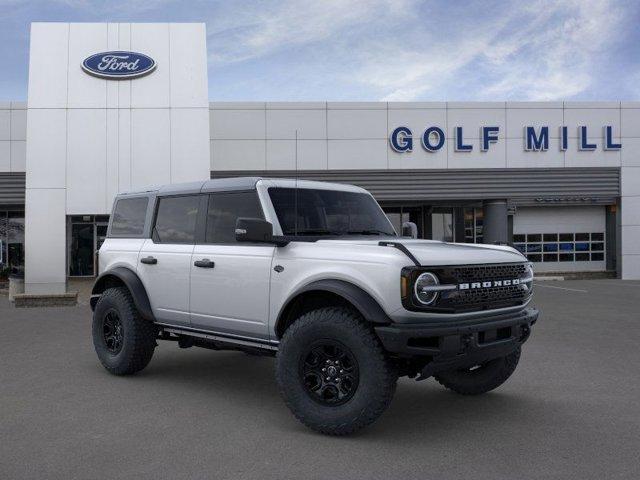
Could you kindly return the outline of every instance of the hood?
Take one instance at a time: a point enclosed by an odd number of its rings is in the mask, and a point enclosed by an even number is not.
[[[420,240],[395,237],[384,237],[367,238],[367,239],[358,238],[350,239],[322,240],[347,244],[368,245],[376,245],[381,241],[401,243],[414,255],[421,265],[428,266],[474,264],[509,263],[524,262],[528,260],[518,251],[512,247],[500,245],[471,244],[461,243],[452,243],[429,240]]]

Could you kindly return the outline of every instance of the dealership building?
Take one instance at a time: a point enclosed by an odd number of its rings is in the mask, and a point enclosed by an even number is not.
[[[0,102],[0,239],[4,270],[24,270],[27,294],[64,293],[69,277],[91,277],[97,275],[96,253],[105,237],[113,199],[117,193],[152,185],[235,176],[295,177],[357,184],[371,191],[398,230],[404,221],[416,222],[420,238],[473,243],[511,242],[528,256],[537,272],[609,272],[625,279],[640,279],[640,102],[215,102],[216,92],[209,92],[205,24],[129,23],[34,23],[31,27],[28,100]]]

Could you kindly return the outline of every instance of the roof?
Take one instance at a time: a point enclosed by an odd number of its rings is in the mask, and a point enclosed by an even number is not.
[[[287,187],[292,187],[295,185],[300,188],[332,189],[350,191],[362,191],[363,189],[352,185],[313,181],[289,179],[268,178],[256,177],[235,177],[231,178],[222,178],[193,182],[168,184],[160,186],[154,186],[121,193],[118,196],[125,196],[147,194],[164,195],[187,194],[193,194],[213,192],[243,190],[251,190],[256,188],[256,184],[261,180],[267,183],[268,186]]]

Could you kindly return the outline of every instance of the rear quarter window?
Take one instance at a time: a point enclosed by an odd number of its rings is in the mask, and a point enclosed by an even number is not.
[[[126,198],[118,200],[115,207],[110,232],[110,236],[126,237],[129,236],[141,236],[144,232],[144,227],[149,199],[146,197],[138,197],[136,198]]]

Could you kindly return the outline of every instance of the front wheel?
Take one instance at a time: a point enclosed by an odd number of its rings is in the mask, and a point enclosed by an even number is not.
[[[285,333],[280,344],[276,365],[276,378],[281,394],[290,410],[302,423],[319,432],[332,435],[344,435],[352,433],[374,422],[388,407],[395,391],[397,376],[395,370],[387,358],[375,334],[359,315],[348,309],[331,307],[312,311],[298,318]]]
[[[519,346],[515,351],[510,354],[473,367],[453,370],[440,373],[434,376],[437,381],[445,387],[457,393],[464,395],[479,395],[490,391],[500,386],[512,375],[516,368],[520,358],[521,350]]]
[[[153,355],[156,344],[157,329],[154,324],[140,317],[130,293],[125,287],[109,288],[102,293],[96,305],[93,318],[92,330],[94,347],[100,361],[109,372],[116,375],[126,375],[135,373],[146,367]]]

